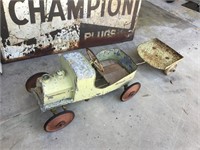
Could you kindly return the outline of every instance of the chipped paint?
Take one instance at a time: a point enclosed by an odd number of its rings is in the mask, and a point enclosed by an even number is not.
[[[173,71],[175,68],[178,62],[183,59],[183,56],[167,45],[163,42],[156,38],[154,39],[153,39],[144,43],[140,44],[137,49],[138,51],[139,56],[146,62],[152,66],[152,67],[163,70],[167,70],[169,69]]]
[[[63,55],[65,59],[65,60],[69,62],[70,66],[74,71],[78,80],[81,80],[90,78],[94,78],[95,76],[95,71],[94,69],[86,58],[81,54],[77,52],[73,52]]]
[[[53,36],[50,34],[41,35],[41,36],[34,38],[36,39],[36,43],[31,45],[24,44],[28,42],[26,41],[25,41],[18,46],[10,46],[6,44],[5,44],[6,46],[2,48],[2,52],[3,56],[7,59],[13,59],[25,56],[27,56],[32,53],[35,53],[38,49],[42,49],[49,46],[50,44],[53,45],[54,45],[55,52],[63,51],[68,49],[72,49],[78,47],[79,38],[80,34],[80,30],[78,25],[75,25],[70,27],[64,28],[58,32],[57,33],[57,34]],[[5,41],[9,41],[10,38],[9,38]]]
[[[137,66],[131,58],[121,50],[119,49],[111,49],[109,50],[104,50],[100,52],[97,54],[97,58],[101,61],[110,60],[108,59],[113,60],[119,61],[120,64],[129,72],[131,72],[137,69]]]
[[[109,44],[111,43],[120,42],[133,39],[134,32],[142,0],[120,0],[116,1],[110,0],[107,1],[103,0],[90,0],[86,1],[80,0],[56,0],[58,1],[50,0],[47,1],[43,0],[36,0],[32,1],[26,0],[23,1],[19,0],[13,1],[1,0],[1,14],[3,14],[1,18],[2,25],[2,29],[0,46],[2,54],[2,62],[8,62],[18,60],[55,53],[59,53],[65,51],[85,47]]]
[[[86,58],[82,54],[78,52],[70,52],[60,56],[61,62],[61,66],[62,66],[61,70],[56,72],[52,74],[45,74],[37,80],[36,88],[32,88],[32,92],[38,100],[38,102],[42,111],[45,111],[52,108],[80,101],[91,98],[97,96],[103,95],[107,93],[117,89],[123,86],[128,84],[134,77],[136,72],[137,67],[135,63],[130,59],[133,70],[129,70],[126,76],[124,76],[116,80],[114,84],[110,84],[107,86],[102,88],[96,87],[95,82],[97,80],[97,73]],[[128,58],[129,56],[125,54],[122,50],[116,49],[112,49],[110,50],[106,50],[98,54],[98,56],[102,56],[100,58],[102,61],[105,55],[107,59],[111,59],[115,58],[115,60],[119,62],[124,57]],[[104,54],[109,54],[109,56]],[[126,67],[127,66],[121,66]]]

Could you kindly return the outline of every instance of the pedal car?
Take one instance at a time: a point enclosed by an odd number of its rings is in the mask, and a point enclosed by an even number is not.
[[[89,61],[85,56],[78,52],[70,52],[60,56],[61,70],[58,71],[52,74],[49,74],[45,72],[41,72],[34,75],[29,78],[26,83],[26,88],[28,92],[32,93],[37,100],[40,107],[43,112],[49,110],[54,114],[50,119],[48,119],[44,125],[44,130],[48,132],[53,132],[61,129],[68,125],[73,119],[75,115],[72,111],[66,110],[65,105],[67,104],[90,99],[97,96],[103,95],[107,93],[111,92],[121,87],[125,87],[120,99],[124,102],[128,100],[137,93],[141,86],[142,85],[138,82],[128,86],[129,82],[133,79],[136,72],[137,66],[129,56],[119,49],[103,50],[96,55],[89,49],[85,49],[89,57]],[[57,112],[56,109],[58,107],[63,107],[63,112]]]

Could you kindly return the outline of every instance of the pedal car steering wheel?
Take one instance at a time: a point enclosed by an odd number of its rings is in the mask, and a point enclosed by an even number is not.
[[[103,72],[104,72],[104,70],[103,66],[93,52],[88,48],[86,48],[86,51],[88,55],[90,60],[91,60],[92,64],[94,64],[95,67],[98,71]]]

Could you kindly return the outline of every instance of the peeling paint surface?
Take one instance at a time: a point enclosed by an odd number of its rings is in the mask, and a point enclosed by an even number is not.
[[[158,39],[156,38],[141,44],[138,47],[138,53],[139,55],[142,59],[153,67],[157,68],[158,69],[164,70],[172,65],[176,64],[181,60],[183,59],[183,56],[181,55],[173,49]]]
[[[29,54],[33,52],[35,52],[35,50],[34,45],[29,46],[27,45],[22,45],[20,46],[7,46],[4,48],[2,48],[2,53],[6,59],[12,59],[20,57],[24,57],[22,56]]]
[[[28,1],[30,0],[18,1],[13,1],[1,0],[1,14],[3,14],[1,18],[2,26],[1,42],[0,45],[3,62],[25,59],[54,53],[58,53],[69,50],[91,46],[103,45],[113,43],[129,40],[132,40],[134,33],[137,18],[139,13],[141,2],[143,0],[121,0],[117,1],[109,0],[90,0],[86,1],[80,0],[38,0]]]
[[[78,47],[78,45],[80,34],[80,30],[78,25],[75,25],[71,27],[64,28],[58,32],[57,33],[54,37],[50,34],[41,35],[41,36],[35,38],[36,42],[35,44],[29,45],[25,44],[26,42],[26,41],[20,44],[22,45],[18,46],[10,46],[6,44],[6,45],[7,46],[2,48],[2,53],[6,59],[13,59],[29,55],[29,54],[34,53],[39,50],[40,48],[42,53],[42,48],[48,47],[50,44],[53,45],[54,45],[55,52],[63,51],[68,49],[72,49]]]
[[[64,57],[69,63],[71,66],[71,67],[74,71],[76,75],[78,80],[87,79],[94,77],[95,77],[95,71],[88,61],[83,55],[78,52],[70,52],[72,53],[65,54]]]
[[[65,69],[56,72],[52,74],[45,74],[39,78],[38,78],[37,82],[36,87],[32,89],[33,93],[38,100],[38,102],[42,111],[45,111],[52,108],[80,101],[91,98],[96,96],[103,95],[119,88],[125,85],[133,79],[135,75],[137,67],[134,62],[130,59],[131,62],[126,63],[131,63],[133,70],[129,70],[129,73],[125,70],[127,64],[122,65],[120,64],[122,70],[118,68],[113,69],[113,72],[118,73],[124,70],[126,71],[126,74],[116,79],[113,83],[109,82],[108,86],[101,88],[95,85],[95,82],[99,80],[100,78],[97,77],[98,72],[94,69],[88,60],[79,52],[70,52],[60,56],[61,61],[62,65]],[[110,51],[108,50],[101,51],[98,55],[102,57],[106,57],[105,59],[111,60],[115,59],[119,63],[123,57],[129,58],[129,56],[119,49],[111,49]],[[101,79],[106,77],[106,73],[101,75]],[[114,79],[117,74],[112,74]]]
[[[111,60],[115,60],[119,62],[128,72],[132,72],[136,70],[137,69],[137,65],[136,64],[130,57],[131,56],[129,56],[121,50],[119,49],[112,49],[108,50],[104,50],[100,52],[96,55],[97,57],[100,61]]]

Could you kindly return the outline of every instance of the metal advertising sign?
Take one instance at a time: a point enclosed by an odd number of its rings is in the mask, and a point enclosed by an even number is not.
[[[135,26],[141,3],[141,0],[1,0],[1,40],[0,44],[1,52],[1,59],[3,63],[40,56],[48,54],[64,52],[64,51],[93,46],[102,45],[125,41],[133,39]]]

